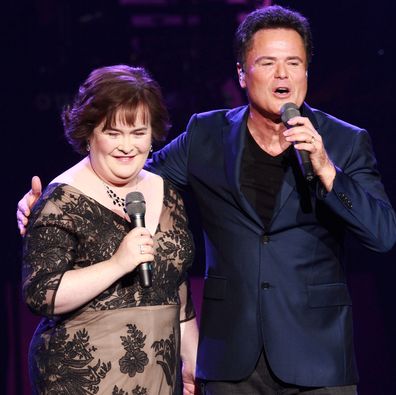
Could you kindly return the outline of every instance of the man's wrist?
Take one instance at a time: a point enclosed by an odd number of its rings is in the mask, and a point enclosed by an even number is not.
[[[335,177],[336,177],[336,169],[334,165],[331,161],[329,161],[327,166],[323,168],[321,174],[317,174],[320,180],[325,188],[328,193],[332,190]]]

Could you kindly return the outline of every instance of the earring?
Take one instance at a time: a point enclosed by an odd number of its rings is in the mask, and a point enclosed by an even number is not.
[[[86,147],[86,151],[89,152],[90,152],[90,148],[91,149],[89,141],[87,141]]]
[[[151,144],[149,152],[152,153],[153,151],[153,147]]]

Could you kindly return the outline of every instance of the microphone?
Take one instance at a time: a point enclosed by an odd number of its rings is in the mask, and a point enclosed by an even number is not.
[[[131,228],[140,227],[145,227],[145,220],[144,218],[146,209],[146,205],[144,197],[142,193],[137,191],[128,193],[125,200],[126,210],[131,222]],[[147,288],[152,286],[152,266],[150,262],[143,262],[137,267],[139,275],[139,282],[142,288]]]
[[[303,175],[306,180],[310,182],[314,179],[315,175],[312,166],[308,151],[304,150],[295,149],[295,152]],[[283,105],[280,110],[281,118],[282,122],[288,129],[293,127],[287,123],[292,118],[301,115],[299,110],[296,104],[290,102]]]

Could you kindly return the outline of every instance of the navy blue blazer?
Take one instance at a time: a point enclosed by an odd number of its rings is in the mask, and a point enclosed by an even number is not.
[[[193,115],[185,132],[153,156],[147,167],[181,187],[189,184],[201,211],[206,253],[206,269],[197,368],[197,377],[212,380],[237,380],[247,377],[253,370],[263,345],[270,365],[276,376],[285,382],[305,386],[335,386],[356,383],[358,379],[353,347],[351,300],[347,287],[342,252],[345,232],[350,231],[368,248],[375,251],[388,251],[396,241],[396,218],[382,185],[368,133],[363,130],[303,104],[302,115],[308,117],[321,135],[329,156],[338,169],[332,191],[326,194],[320,184],[310,189],[292,167],[286,172],[269,227],[264,227],[258,215],[241,192],[240,181],[241,159],[245,141],[248,106]]]

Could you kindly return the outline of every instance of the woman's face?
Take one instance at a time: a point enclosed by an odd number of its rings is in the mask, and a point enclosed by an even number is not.
[[[144,123],[144,108],[139,108],[134,125],[126,125],[125,118],[120,111],[116,114],[116,124],[103,131],[104,121],[95,128],[89,140],[90,146],[90,158],[91,164],[94,170],[106,183],[117,186],[133,185],[138,174],[143,167],[150,151],[152,139],[152,131],[149,116],[146,123]]]

